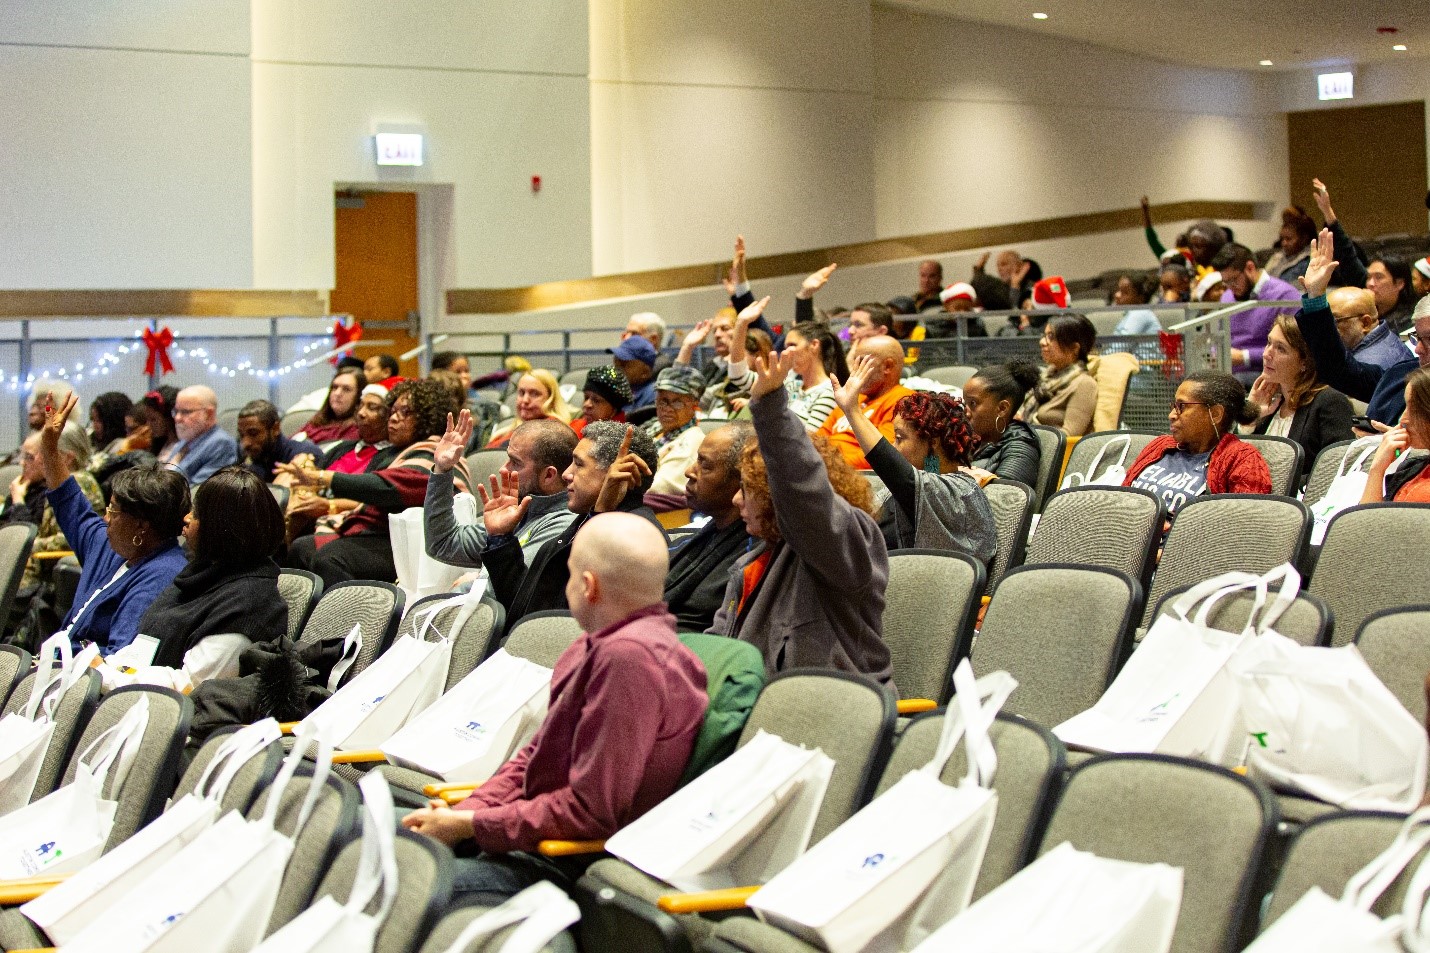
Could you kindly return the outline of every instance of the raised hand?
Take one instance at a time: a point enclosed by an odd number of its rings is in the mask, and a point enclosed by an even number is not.
[[[434,449],[434,472],[443,473],[450,471],[464,455],[473,431],[473,426],[470,411],[462,408],[454,423],[453,415],[448,414],[446,430]]]
[[[508,535],[514,532],[530,505],[530,498],[520,499],[517,474],[504,471],[490,477],[490,494],[486,485],[476,484],[483,504],[484,525],[490,535]]]
[[[834,397],[836,403],[848,418],[858,411],[860,398],[864,389],[877,370],[879,362],[873,355],[864,354],[856,357],[849,364],[849,377],[835,388]]]
[[[802,299],[809,299],[824,286],[837,267],[837,263],[832,263],[805,277],[800,290],[796,296]]]
[[[1313,178],[1312,182],[1315,201],[1324,219],[1324,223],[1327,227],[1338,219],[1332,207],[1328,189],[1319,178]]]
[[[746,247],[743,235],[737,235],[734,247],[734,254],[732,264],[736,285],[747,282],[746,265]]]
[[[976,260],[973,267],[975,274],[980,274],[984,272],[991,257],[991,252],[985,250]]]
[[[1152,221],[1150,204],[1148,196],[1143,195],[1140,200],[1141,217],[1144,227],[1152,227]]]
[[[771,299],[770,296],[765,296],[746,307],[737,315],[734,331],[735,336],[743,339],[750,327],[762,314]]]
[[[713,326],[713,320],[707,319],[699,322],[685,337],[682,346],[682,350],[695,348],[702,344],[708,338]]]
[[[1334,255],[1334,241],[1329,229],[1322,229],[1312,244],[1310,259],[1304,277],[1299,280],[1306,295],[1313,298],[1325,294],[1334,273],[1339,264]]]
[[[757,401],[765,395],[782,388],[789,374],[793,370],[794,356],[793,349],[788,348],[776,355],[772,352],[766,360],[755,354],[751,359],[751,367],[755,375],[755,380],[750,389],[751,402]]]
[[[1023,260],[1017,270],[1013,283],[1020,287],[1032,269],[1032,262]]]
[[[75,394],[70,393],[61,407],[57,408],[47,402],[45,409],[45,422],[41,431],[41,444],[42,452],[47,451],[57,453],[60,437],[71,413],[78,404],[78,398]]]
[[[23,476],[16,476],[10,485],[9,492],[11,502],[16,505],[23,504],[30,484],[24,480]]]
[[[651,476],[650,466],[639,456],[629,451],[635,427],[628,425],[616,459],[609,468],[594,508],[597,513],[615,511],[631,491],[639,487],[645,479]]]

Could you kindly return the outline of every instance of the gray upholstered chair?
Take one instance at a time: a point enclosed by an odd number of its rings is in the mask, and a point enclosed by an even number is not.
[[[512,628],[501,645],[507,653],[549,668],[554,668],[557,660],[582,634],[581,626],[568,612],[559,610],[547,610],[524,615]]]
[[[453,888],[454,862],[450,849],[427,837],[399,829],[394,847],[399,875],[396,899],[376,938],[375,953],[409,953],[425,940],[450,900]],[[360,838],[349,843],[340,850],[318,886],[314,899],[329,896],[340,903],[345,903],[350,895],[359,865],[362,845]],[[381,896],[375,896],[366,910],[375,914],[381,901]]]
[[[1068,564],[1107,568],[1119,571],[1138,581],[1144,590],[1150,582],[1165,515],[1161,502],[1151,492],[1129,487],[1084,486],[1059,491],[1046,501],[1023,560],[1023,565]]]
[[[0,528],[0,624],[9,619],[20,582],[39,527],[29,523],[13,523]],[[8,490],[9,482],[2,485]]]
[[[291,437],[304,427],[313,416],[314,412],[306,410],[286,412],[281,419],[280,424],[281,431],[286,437]]]
[[[1313,505],[1323,497],[1343,466],[1350,467],[1359,451],[1348,459],[1347,455],[1355,440],[1344,440],[1324,446],[1311,465],[1302,497],[1308,506]],[[1364,470],[1370,463],[1368,457],[1360,469]]]
[[[944,704],[952,694],[952,673],[959,660],[968,655],[985,577],[983,564],[965,555],[935,550],[896,550],[889,553],[890,574],[883,617],[883,635],[891,653],[894,680],[902,698],[926,698]]]
[[[762,729],[794,744],[820,749],[834,761],[835,768],[813,828],[810,844],[816,843],[866,803],[889,753],[895,718],[894,700],[888,691],[863,678],[836,671],[796,670],[778,674],[765,685],[739,739],[742,745]],[[577,884],[578,902],[594,915],[584,915],[580,927],[581,947],[589,953],[665,949],[667,940],[684,932],[692,947],[710,935],[715,922],[699,914],[669,915],[656,907],[659,896],[674,892],[674,888],[613,857],[595,862]],[[647,946],[642,938],[660,937],[658,945]],[[612,902],[605,893],[625,895],[621,902]]]
[[[1303,590],[1272,626],[1276,632],[1307,646],[1324,646],[1329,644],[1335,624],[1335,619],[1323,600]],[[1255,603],[1255,592],[1242,590],[1224,597],[1214,605],[1208,616],[1208,622],[1212,627],[1226,631],[1238,632],[1242,630]],[[1172,603],[1195,584],[1191,584],[1166,592],[1152,613],[1153,620],[1172,611]]]
[[[1301,501],[1279,496],[1251,494],[1222,494],[1197,497],[1180,506],[1165,540],[1162,555],[1149,593],[1143,623],[1149,623],[1152,611],[1167,592],[1233,570],[1262,573],[1288,562],[1299,565],[1308,539],[1312,520],[1308,509]]]
[[[374,661],[390,644],[400,622],[405,604],[405,596],[402,590],[390,583],[371,581],[348,581],[338,583],[324,591],[305,623],[299,638],[299,643],[310,643],[326,637],[346,635],[355,624],[361,624],[363,641],[357,659],[344,677],[344,682],[349,681]]]
[[[470,923],[491,908],[477,906],[465,906],[453,910],[445,915],[432,930],[427,941],[420,949],[420,953],[447,953]],[[494,935],[478,939],[462,949],[459,953],[499,953],[505,943],[518,928],[514,925],[499,931]],[[543,953],[576,953],[575,941],[570,934],[562,932],[542,949]]]
[[[1430,672],[1430,605],[1421,605],[1384,610],[1373,614],[1367,619],[1356,638],[1357,647],[1372,671],[1390,689],[1405,708],[1422,724],[1426,722],[1425,672]]]
[[[294,837],[294,849],[283,875],[275,907],[266,932],[270,934],[286,924],[308,907],[322,878],[340,849],[359,835],[361,802],[358,790],[353,784],[338,777],[330,775],[309,819],[301,831],[297,830],[299,813],[313,782],[310,766],[299,766],[297,773],[284,791],[275,821],[275,829],[287,836]],[[245,815],[251,819],[262,817],[272,787],[263,790]]]
[[[1063,745],[1048,730],[1015,716],[1000,714],[989,731],[998,755],[998,768],[991,787],[998,792],[998,810],[973,894],[974,901],[1005,881],[1027,863],[1038,840],[1066,766]],[[705,949],[715,951],[817,953],[817,948],[751,917],[733,917],[721,922]],[[928,763],[935,756],[944,717],[942,712],[930,712],[915,719],[903,733],[881,777],[875,797],[882,793],[904,776]],[[960,745],[940,776],[945,783],[958,784],[966,770],[965,749]]]
[[[260,791],[267,788],[276,775],[284,754],[284,747],[281,740],[275,740],[249,759],[235,774],[220,802],[221,813],[229,811],[247,812]],[[200,790],[199,785],[204,773],[222,746],[242,726],[232,726],[215,731],[198,750],[180,778],[171,799],[171,803],[191,793],[204,794],[208,788]],[[216,778],[210,777],[207,784],[212,784]]]
[[[965,365],[949,365],[921,370],[919,376],[926,378],[947,386],[961,388],[978,372],[978,368]]]
[[[478,484],[489,486],[490,477],[497,475],[507,461],[507,451],[503,449],[484,449],[473,452],[465,458],[470,476],[470,485],[475,493]]]
[[[1420,602],[1430,586],[1430,505],[1394,502],[1359,505],[1338,513],[1330,522],[1307,590],[1323,599],[1334,614],[1336,626],[1332,644],[1339,646],[1353,641],[1368,617],[1380,610],[1401,607]]]
[[[1129,469],[1142,450],[1156,437],[1152,434],[1118,430],[1092,432],[1080,438],[1069,453],[1067,464],[1063,471],[1063,480],[1072,474],[1081,474],[1095,479],[1104,475],[1109,468],[1120,463],[1124,469]],[[1125,440],[1128,445],[1125,458],[1120,448],[1103,452],[1103,448],[1114,439],[1120,443]],[[1093,466],[1096,460],[1096,471],[1089,473]]]
[[[1056,491],[1062,470],[1067,444],[1067,435],[1061,428],[1034,424],[1030,427],[1039,441],[1040,449],[1040,458],[1037,484],[1034,488],[1034,510],[1040,512],[1043,502]]]
[[[1304,451],[1300,444],[1287,438],[1268,435],[1244,435],[1241,439],[1253,446],[1263,457],[1271,473],[1272,493],[1282,495],[1296,495],[1304,463]]]
[[[35,783],[32,801],[52,792],[58,785],[81,734],[85,729],[99,702],[101,683],[97,672],[91,671],[83,674],[65,693],[56,707],[54,714],[55,729]],[[36,675],[32,673],[25,677],[11,694],[4,707],[3,714],[7,715],[23,711],[30,698]]]
[[[989,564],[987,587],[990,593],[995,590],[1004,573],[1022,563],[1034,509],[1035,496],[1031,488],[1017,481],[997,479],[985,485],[984,490],[994,517],[997,534],[997,547],[994,558]]]
[[[0,705],[4,704],[30,671],[32,660],[31,654],[18,646],[10,645],[0,645]]]
[[[1062,565],[1017,568],[1008,574],[987,608],[971,660],[976,674],[1005,670],[1020,683],[1004,709],[1050,728],[1091,707],[1102,696],[1130,652],[1135,625],[1141,608],[1141,587],[1127,575],[1110,569]]]
[[[1253,894],[1263,855],[1278,818],[1275,800],[1263,785],[1222,768],[1196,761],[1159,755],[1101,754],[1073,769],[1052,814],[1038,852],[1040,856],[1064,842],[1100,857],[1142,863],[1162,862],[1185,871],[1181,909],[1171,948],[1172,953],[1220,953],[1241,947],[1254,912]]]
[[[279,572],[278,589],[288,608],[287,634],[289,639],[297,638],[323,591],[323,584],[321,578],[308,571],[285,568]]]

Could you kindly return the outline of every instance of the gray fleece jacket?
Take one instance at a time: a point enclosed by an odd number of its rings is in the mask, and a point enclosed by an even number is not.
[[[889,571],[886,545],[876,520],[835,494],[825,466],[798,417],[789,409],[787,393],[781,388],[749,404],[765,463],[781,541],[760,544],[733,564],[722,605],[708,632],[739,638],[761,649],[769,673],[796,668],[830,668],[859,673],[893,688],[890,653],[881,633]],[[767,547],[772,550],[771,560],[759,584],[740,609],[745,570]]]
[[[480,516],[475,524],[457,524],[453,509],[454,485],[453,471],[439,473],[434,471],[429,478],[424,506],[425,545],[428,556],[446,564],[469,568],[480,568],[488,534]],[[564,491],[555,494],[530,497],[531,503],[516,532],[524,557],[537,551],[545,541],[558,538],[576,516],[568,507],[568,496]]]

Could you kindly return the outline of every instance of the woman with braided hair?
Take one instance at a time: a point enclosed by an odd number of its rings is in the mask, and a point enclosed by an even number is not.
[[[978,441],[961,400],[946,394],[915,392],[902,398],[896,406],[894,425],[895,439],[892,445],[859,410],[858,398],[869,376],[877,371],[877,360],[867,355],[853,359],[849,379],[835,389],[835,401],[844,412],[873,472],[883,481],[893,502],[885,501],[880,523],[889,549],[918,548],[962,552],[986,563],[992,559],[998,543],[992,510],[976,478],[966,472]]]

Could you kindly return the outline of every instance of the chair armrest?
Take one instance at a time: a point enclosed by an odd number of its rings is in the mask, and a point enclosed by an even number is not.
[[[300,722],[294,721],[292,722],[284,722],[279,724],[281,734],[286,735],[291,735],[295,733],[296,729]]]
[[[46,947],[44,948],[38,948],[12,951],[14,953],[57,953],[57,948],[53,947]]]
[[[15,906],[35,899],[66,880],[70,874],[53,874],[41,876],[0,881],[0,906]]]
[[[464,788],[457,788],[437,796],[443,800],[450,806],[455,806],[470,797],[475,788],[468,789]]]
[[[538,853],[544,856],[553,857],[573,856],[603,852],[606,842],[603,838],[599,840],[542,840],[538,846]]]
[[[931,699],[919,698],[897,700],[896,706],[897,714],[902,715],[915,714],[935,710],[938,706],[937,702]]]
[[[74,551],[66,550],[57,550],[55,551],[44,551],[31,553],[31,558],[40,561],[55,561],[75,555]]]
[[[480,786],[480,782],[451,782],[430,784],[423,786],[423,794],[429,797],[436,798],[452,792],[464,792],[468,794]]]
[[[757,885],[693,893],[683,893],[664,895],[658,898],[657,904],[660,910],[673,914],[711,912],[745,909],[747,899],[760,889]]]
[[[385,755],[379,750],[372,750],[341,751],[333,753],[332,764],[353,764],[382,763],[386,761]]]

